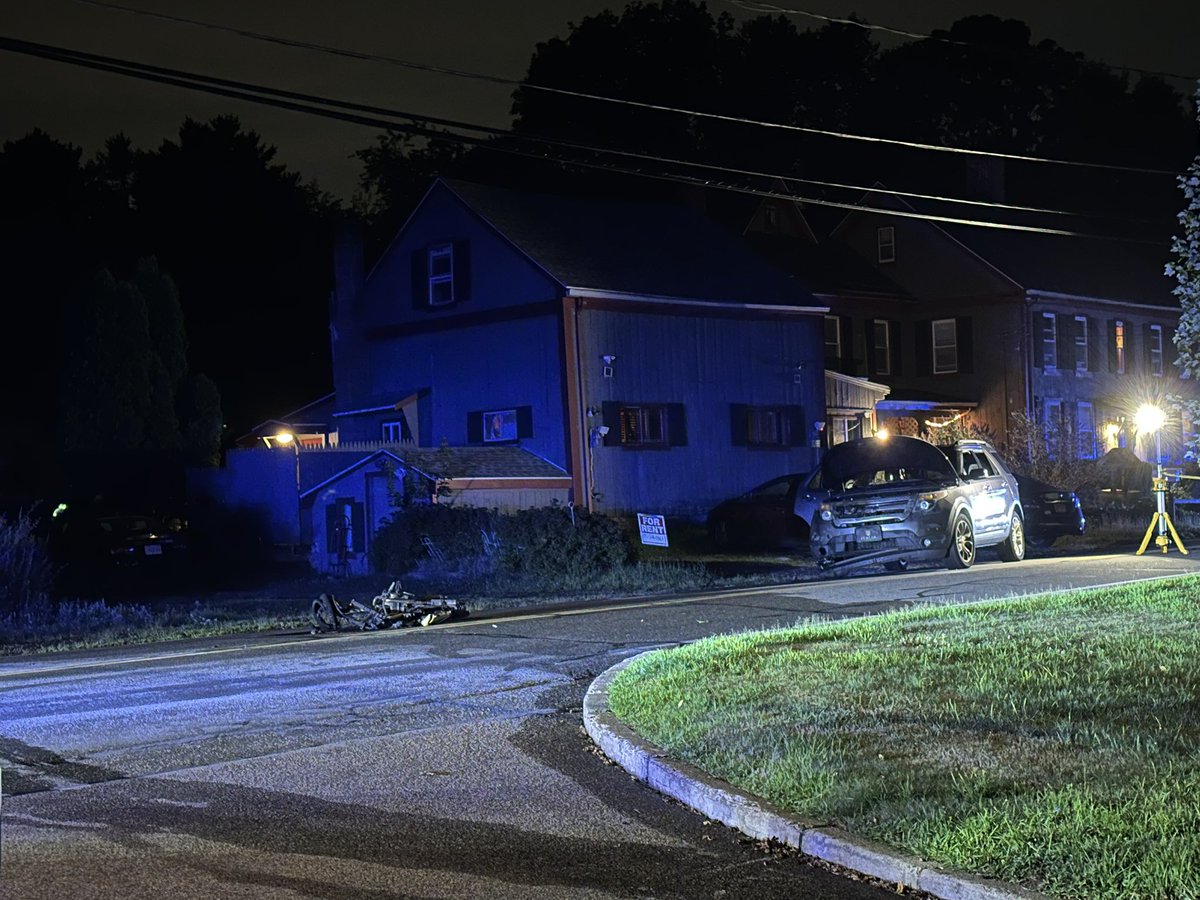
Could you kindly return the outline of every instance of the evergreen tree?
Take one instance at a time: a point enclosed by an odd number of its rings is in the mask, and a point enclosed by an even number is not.
[[[1173,338],[1179,357],[1176,362],[1184,378],[1194,380],[1200,377],[1200,154],[1198,154],[1186,173],[1178,179],[1185,198],[1185,206],[1177,216],[1183,232],[1173,238],[1171,249],[1174,258],[1166,266],[1166,274],[1175,278],[1177,283],[1173,290],[1180,303],[1181,313],[1179,323]],[[1193,397],[1180,397],[1177,402],[1194,422],[1200,421],[1200,399]],[[1189,445],[1189,456],[1195,459],[1198,441],[1194,436]],[[1197,118],[1200,123],[1200,87],[1196,93]]]

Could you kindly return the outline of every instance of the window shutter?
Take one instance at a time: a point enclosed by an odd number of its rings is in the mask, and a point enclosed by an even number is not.
[[[853,327],[853,319],[848,316],[839,316],[840,324],[840,332],[842,344],[838,370],[844,374],[854,374],[855,366],[855,337]]]
[[[668,436],[668,446],[687,446],[687,439],[686,422],[684,405],[679,403],[667,404]]]
[[[601,405],[602,424],[609,429],[607,434],[603,438],[603,445],[608,446],[620,446],[620,415],[619,411],[622,404],[615,401],[604,401]]]
[[[1151,353],[1153,342],[1153,333],[1150,323],[1144,323],[1142,330],[1142,348],[1143,372],[1149,376],[1152,372],[1152,366]]]
[[[958,374],[973,374],[973,321],[971,316],[956,317],[957,367]]]
[[[1117,372],[1118,366],[1118,360],[1116,348],[1116,319],[1109,319],[1107,325],[1107,348],[1108,370],[1111,374]]]
[[[805,433],[805,425],[802,405],[791,405],[786,408],[788,427],[788,445],[794,447],[806,446]]]
[[[471,272],[469,250],[469,241],[453,241],[453,258],[454,270],[453,274],[455,303],[460,303],[469,300],[471,295]]]
[[[365,525],[364,508],[364,504],[360,502],[352,502],[351,507],[352,543],[352,551],[355,553],[362,553],[365,549],[365,535],[364,531]]]
[[[730,407],[730,418],[731,442],[733,446],[748,446],[748,405],[733,403]]]
[[[915,323],[915,371],[917,375],[930,375],[932,370],[932,325],[931,320],[920,320]]]
[[[871,318],[864,319],[864,329],[863,329],[865,353],[866,371],[867,375],[872,376],[876,374],[875,342],[874,327],[875,320]]]
[[[517,434],[518,438],[529,438],[533,436],[533,419],[531,406],[521,406],[516,409],[516,418]]]
[[[902,327],[900,321],[891,321],[888,323],[889,333],[889,338],[891,357],[891,376],[899,376],[902,374],[901,363],[901,349]]]
[[[483,410],[472,411],[467,413],[466,432],[468,443],[483,443]]]
[[[1074,371],[1075,363],[1075,324],[1073,316],[1058,314],[1057,319],[1057,367],[1059,371]]]
[[[428,297],[428,252],[425,248],[413,251],[411,259],[412,293],[412,304],[414,309],[425,309],[429,308]]]
[[[1100,370],[1102,357],[1099,345],[1101,337],[1099,330],[1099,320],[1092,317],[1086,317],[1086,323],[1088,343],[1087,348],[1087,366],[1089,372],[1096,372]]]

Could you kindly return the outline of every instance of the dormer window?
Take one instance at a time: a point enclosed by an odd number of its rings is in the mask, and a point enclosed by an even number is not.
[[[428,306],[433,307],[452,305],[455,301],[454,268],[454,244],[442,244],[433,246],[428,249]]]
[[[877,229],[878,262],[882,264],[894,262],[896,258],[895,235],[894,226],[882,226]]]

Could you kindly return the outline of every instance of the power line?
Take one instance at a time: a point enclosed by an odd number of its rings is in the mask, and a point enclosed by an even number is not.
[[[851,18],[832,17],[807,10],[784,7],[758,0],[725,0],[725,2],[752,12],[785,14],[805,17],[824,22],[857,27],[869,31],[877,31],[911,39],[936,41],[952,45],[976,49],[998,50],[972,42],[955,39],[939,35],[911,31],[883,25],[873,24]],[[1200,80],[1200,76],[1179,74],[1162,71],[1148,70],[1135,67],[1092,61],[1097,65],[1117,71],[1126,72],[1192,82]]]
[[[394,57],[349,50],[333,46],[291,39],[173,15],[148,11],[96,0],[74,0],[81,4],[228,33],[254,40],[345,57],[362,61],[378,62],[409,69],[572,97],[694,117],[729,123],[776,129],[825,137],[917,149],[1043,164],[1050,164],[1128,173],[1178,177],[1179,172],[1146,167],[1135,167],[1069,160],[938,145],[828,130],[702,111],[647,102],[617,98],[586,92],[524,82],[500,76],[414,62]]]
[[[509,139],[527,140],[531,138],[498,129],[283,90],[39,44],[0,36],[0,49],[8,51],[269,106],[450,142],[573,166],[703,186],[821,206],[905,217],[937,222],[1044,234],[1157,245],[1157,241],[979,220],[867,206],[737,186],[674,173],[648,173],[585,160],[553,158],[516,149],[480,138],[434,130],[430,125],[459,128]],[[647,161],[688,166],[701,165],[682,161],[647,156]],[[620,151],[566,144],[567,149],[584,150],[600,154]],[[401,124],[383,116],[406,119],[413,124]],[[565,144],[535,138],[531,140],[556,145]],[[751,174],[734,170],[719,170],[734,174]],[[787,176],[764,176],[786,180]]]

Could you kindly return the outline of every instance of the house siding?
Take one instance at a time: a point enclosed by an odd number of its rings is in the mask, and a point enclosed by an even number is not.
[[[777,322],[728,317],[693,309],[682,315],[585,308],[580,312],[580,363],[584,407],[600,410],[614,403],[681,404],[686,423],[686,444],[665,449],[632,449],[609,443],[590,447],[598,511],[653,512],[697,515],[722,500],[777,475],[809,470],[816,463],[813,423],[824,419],[824,377],[821,365],[821,314],[797,315]],[[731,432],[731,404],[800,407],[804,434],[797,436],[799,446],[767,450],[735,445]],[[611,377],[604,377],[603,355],[615,356]],[[604,421],[611,435],[620,423]]]

